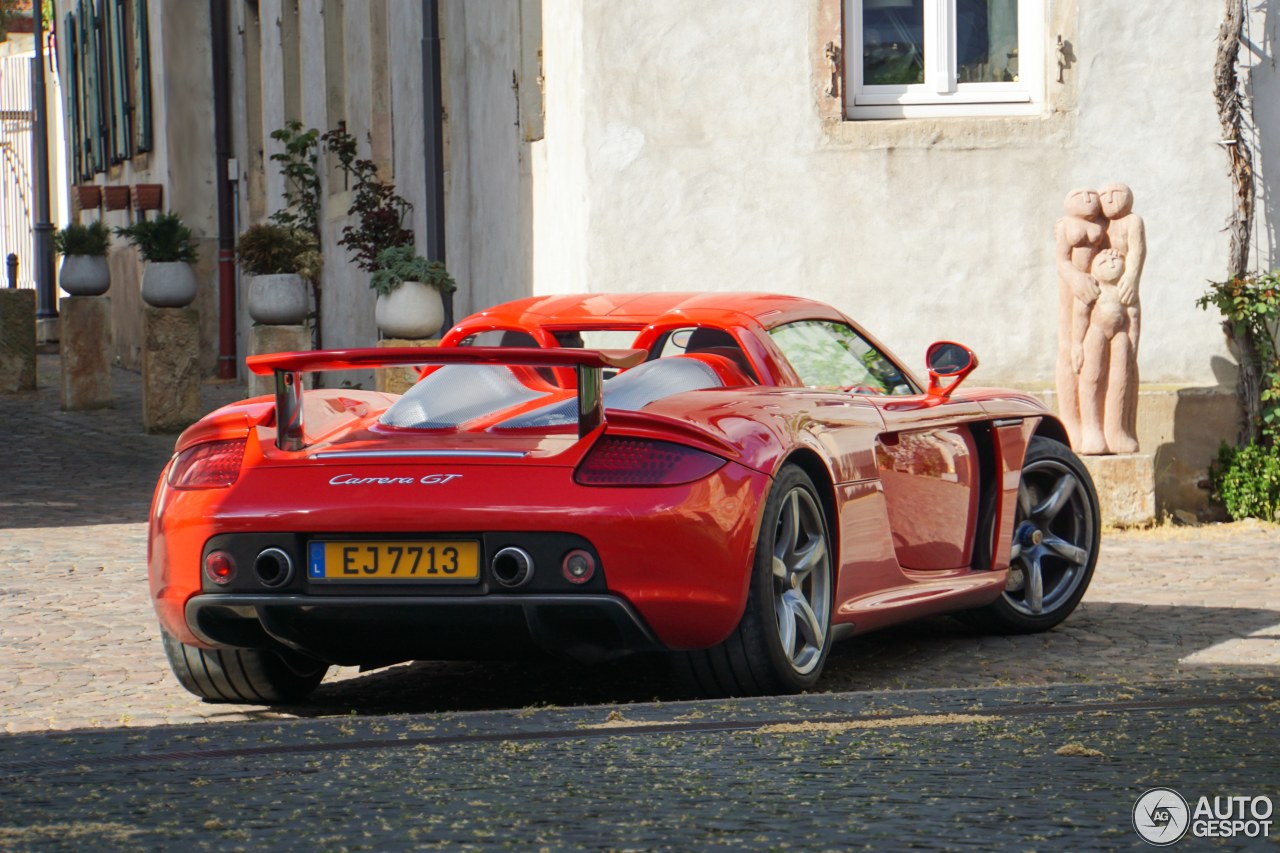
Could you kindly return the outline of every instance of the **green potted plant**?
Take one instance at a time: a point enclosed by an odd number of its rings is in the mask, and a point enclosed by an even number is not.
[[[197,260],[198,254],[192,242],[192,232],[174,212],[157,215],[154,220],[141,220],[128,226],[115,228],[115,233],[135,246],[146,263],[142,281],[142,298],[147,304],[157,307],[184,307],[194,300],[197,290],[197,283],[190,265]]]
[[[384,249],[376,255],[376,268],[372,273],[370,285],[378,294],[375,309],[375,321],[385,337],[413,339],[427,339],[440,330],[444,318],[442,294],[454,292],[455,281],[441,262],[428,260],[416,254],[412,245],[404,244]]]
[[[64,291],[73,296],[96,296],[104,294],[109,289],[110,277],[107,259],[110,243],[110,232],[106,225],[99,220],[86,225],[73,222],[53,235],[54,250],[64,258],[59,273],[59,284]]]
[[[241,235],[237,247],[237,257],[248,282],[246,304],[249,315],[255,322],[266,325],[298,325],[305,321],[309,307],[308,281],[314,280],[320,272],[321,256],[315,236],[305,229],[270,223],[252,225]]]

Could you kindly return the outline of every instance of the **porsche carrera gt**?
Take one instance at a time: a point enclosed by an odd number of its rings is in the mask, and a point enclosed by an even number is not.
[[[978,362],[966,347],[945,341],[929,347],[924,381],[853,321],[825,303],[750,292],[534,296],[463,319],[435,347],[299,352],[250,357],[250,370],[275,377],[275,394],[222,407],[183,432],[156,488],[149,532],[149,582],[169,663],[182,686],[211,702],[296,702],[315,688],[331,665],[379,666],[407,660],[475,659],[537,650],[592,661],[638,652],[668,652],[708,696],[798,692],[815,685],[834,641],[938,612],[960,614],[994,632],[1031,632],[1052,629],[1075,609],[1090,582],[1099,549],[1099,512],[1095,489],[1058,420],[1034,397],[1011,390],[959,387]],[[420,364],[420,379],[403,395],[304,385],[309,372]]]

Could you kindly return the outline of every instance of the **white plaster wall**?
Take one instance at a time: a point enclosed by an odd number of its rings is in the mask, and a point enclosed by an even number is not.
[[[1280,74],[1277,70],[1277,44],[1280,33],[1280,11],[1273,3],[1257,4],[1250,21],[1247,35],[1253,49],[1243,55],[1238,69],[1244,79],[1248,80],[1251,99],[1249,103],[1256,130],[1245,134],[1255,150],[1254,168],[1259,177],[1256,205],[1257,215],[1252,241],[1251,263],[1255,269],[1274,269],[1280,265]]]
[[[406,218],[405,226],[415,231],[415,243],[418,253],[425,253],[427,228],[426,165],[423,150],[424,123],[422,41],[422,7],[420,3],[392,2],[389,7],[388,26],[391,56],[395,59],[390,64],[391,102],[393,106],[394,167],[396,190],[414,207]]]
[[[459,284],[454,316],[527,294],[531,288],[531,220],[526,158],[529,145],[521,141],[516,123],[517,101],[511,78],[519,57],[519,8],[515,3],[469,4],[448,0],[442,4],[446,122],[446,252],[448,265]],[[389,69],[393,173],[385,176],[413,206],[404,224],[414,231],[418,250],[425,251],[428,226],[424,150],[422,3],[399,0],[387,4],[387,40],[375,42],[368,3],[347,0],[342,22],[324,21],[322,0],[300,0],[304,124],[327,130],[338,120],[325,114],[324,27],[337,24],[344,30],[347,129],[357,139],[360,157],[369,157],[373,99],[372,62],[386,51]],[[368,287],[368,275],[349,262],[345,248],[336,242],[347,223],[351,193],[325,181],[321,229],[325,261],[322,310],[325,347],[371,346],[378,336],[373,319],[374,294]],[[283,57],[278,22],[282,0],[261,0],[263,120],[264,135],[284,124]],[[283,205],[284,184],[278,168],[268,160],[266,174],[267,214]],[[279,143],[267,138],[266,156],[281,149]],[[236,145],[242,152],[248,141],[241,135]]]
[[[262,114],[264,162],[270,164],[270,157],[283,151],[283,145],[270,137],[270,133],[284,126],[285,121],[284,64],[281,35],[281,0],[259,0],[259,11],[261,31],[261,66]],[[282,208],[284,196],[284,179],[279,169],[268,165],[265,171],[266,211],[270,214]]]
[[[449,264],[460,285],[455,297],[455,317],[459,319],[474,311],[528,294],[531,289],[532,226],[527,201],[529,190],[521,169],[529,147],[522,139],[518,122],[518,96],[512,80],[519,68],[519,5],[515,3],[453,3],[447,8],[450,88],[449,112],[450,198],[446,219],[461,217],[466,233],[465,244],[456,247],[467,259],[456,266],[455,244],[449,246]],[[465,76],[465,88],[454,85],[455,75]],[[466,149],[464,162],[456,160],[462,148]]]
[[[586,273],[586,252],[591,199],[587,190],[586,141],[587,84],[584,68],[584,0],[543,0],[543,66],[546,114],[544,139],[534,145],[533,197],[534,213],[534,280],[537,291],[544,293],[569,293],[591,290]]]
[[[1149,383],[1216,385],[1213,360],[1226,354],[1217,320],[1193,306],[1208,279],[1222,277],[1228,244],[1221,230],[1231,201],[1210,87],[1219,4],[1186,4],[1166,15],[1120,0],[1051,3],[1047,42],[1063,32],[1079,59],[1058,87],[1056,64],[1048,72],[1050,111],[1043,119],[917,122],[918,132],[881,123],[823,123],[812,54],[820,48],[815,0],[607,3],[600,0],[547,0],[544,10],[547,91],[546,186],[538,191],[536,290],[767,290],[806,295],[831,302],[861,321],[913,366],[933,338],[955,338],[969,343],[983,359],[980,381],[1052,385],[1057,294],[1052,229],[1068,189],[1115,179],[1131,183],[1148,231],[1149,257],[1143,283],[1142,379]]]

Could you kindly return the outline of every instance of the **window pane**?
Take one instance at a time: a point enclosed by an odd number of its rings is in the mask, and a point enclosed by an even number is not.
[[[957,79],[959,83],[976,82],[1012,82],[1018,80],[1018,0],[956,0],[956,23]]]
[[[879,394],[912,394],[913,389],[897,368],[853,329],[843,324],[821,321],[800,321],[772,329],[768,333],[806,386],[848,388],[857,392]]]
[[[923,44],[924,0],[862,0],[862,35],[863,80],[865,85],[894,85],[915,84],[924,83]]]

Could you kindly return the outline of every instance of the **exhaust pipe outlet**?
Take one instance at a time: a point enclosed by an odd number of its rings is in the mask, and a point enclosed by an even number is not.
[[[502,585],[509,588],[516,588],[524,585],[531,580],[534,572],[534,563],[532,557],[523,549],[516,547],[506,547],[496,553],[491,562],[491,569],[496,580]]]
[[[294,568],[292,559],[287,552],[279,548],[269,547],[260,552],[256,558],[253,567],[255,575],[262,585],[269,588],[277,588],[285,585],[293,578]]]

